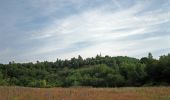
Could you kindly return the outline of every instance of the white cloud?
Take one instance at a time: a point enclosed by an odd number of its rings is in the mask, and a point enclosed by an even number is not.
[[[109,6],[108,5],[100,7],[96,7],[92,9],[89,9],[80,13],[73,14],[65,18],[61,19],[55,18],[55,20],[46,27],[42,28],[31,33],[32,35],[26,41],[43,41],[42,44],[32,48],[25,54],[18,56],[19,57],[27,59],[36,56],[37,60],[55,60],[56,57],[63,58],[68,58],[76,56],[80,54],[85,57],[94,56],[100,52],[104,55],[126,55],[133,56],[137,57],[143,55],[144,53],[157,50],[161,48],[167,48],[169,43],[169,36],[151,37],[144,38],[139,40],[135,39],[127,39],[134,36],[141,36],[145,35],[146,36],[155,32],[162,32],[160,24],[170,22],[170,10],[162,11],[165,9],[145,10],[152,5],[152,2],[144,1],[140,1],[136,3],[128,8],[124,8],[119,1],[113,0],[113,3],[117,5],[120,9],[116,11],[112,10],[108,10]],[[43,0],[37,1],[33,1],[33,6],[39,8],[39,9],[43,7],[44,13],[48,16],[55,12],[64,5],[77,3],[76,0],[65,1],[59,0],[48,0],[50,1]],[[82,49],[77,45],[81,45],[81,42],[89,42],[90,45]],[[77,5],[78,5],[84,1],[80,0]],[[78,46],[73,47],[74,44]],[[75,48],[77,50],[71,50]]]
[[[135,41],[131,40],[124,42],[125,41],[119,42],[118,41],[118,40],[124,37],[130,37],[134,35],[149,34],[149,33],[158,31],[158,29],[155,29],[155,25],[170,21],[170,14],[166,12],[160,12],[156,11],[152,13],[146,13],[143,15],[139,15],[136,13],[141,13],[143,9],[145,9],[148,5],[147,6],[143,3],[137,3],[137,4],[127,9],[122,9],[121,11],[112,13],[112,11],[106,11],[103,7],[101,8],[89,10],[85,12],[73,15],[65,19],[60,20],[56,19],[53,24],[45,29],[38,32],[37,36],[44,37],[44,38],[49,37],[60,37],[62,41],[56,41],[48,42],[47,40],[47,45],[42,50],[47,52],[51,52],[53,50],[57,50],[53,46],[57,44],[55,43],[65,45],[60,48],[64,48],[67,49],[71,44],[82,41],[89,41],[95,44],[82,50],[71,52],[67,52],[65,57],[68,57],[68,55],[74,56],[80,53],[81,54],[85,56],[96,55],[96,52],[97,53],[101,52],[105,54],[116,55],[126,54],[133,55],[131,56],[136,55],[135,50],[136,46],[146,45],[145,48],[146,48],[153,44],[148,44],[147,42],[156,43],[158,42],[154,41],[148,40],[147,41],[144,39],[139,41]],[[146,52],[154,50],[157,48],[162,48],[161,43],[157,46],[149,49],[143,49],[139,47],[140,48],[137,48],[142,50],[137,50],[138,52],[137,53],[141,54],[142,52]],[[130,52],[125,50],[129,48],[129,45],[131,48],[135,48]],[[60,55],[64,56],[64,53]],[[162,39],[161,37],[158,41]],[[50,44],[52,47],[49,47]]]

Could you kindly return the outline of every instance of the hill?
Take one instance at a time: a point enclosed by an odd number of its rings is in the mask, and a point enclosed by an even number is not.
[[[145,86],[156,86],[163,85],[165,86],[170,85],[170,54],[161,56],[159,59],[154,59],[151,53],[149,53],[148,57],[144,57],[140,59],[133,58],[120,56],[116,57],[112,57],[108,56],[103,57],[99,55],[93,58],[88,58],[84,59],[80,56],[77,58],[72,58],[69,60],[62,60],[58,59],[54,62],[46,62],[48,61],[41,62],[37,61],[37,63],[21,63],[9,62],[9,64],[0,64],[0,86],[13,86],[36,87],[66,87],[79,86],[102,87],[110,87]]]

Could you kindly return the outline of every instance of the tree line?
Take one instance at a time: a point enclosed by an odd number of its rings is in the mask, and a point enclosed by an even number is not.
[[[98,55],[95,57],[83,59],[80,55],[76,58],[75,57],[68,60],[64,60],[58,59],[54,62],[50,62],[46,61],[42,62],[37,61],[36,63],[21,63],[9,62],[9,64],[0,64],[0,86],[14,86],[37,87],[66,87],[79,86],[102,87],[113,87],[136,86],[157,86],[162,85],[166,86],[170,85],[170,54],[160,56],[160,59],[154,59],[151,53],[149,52],[148,57],[144,57],[140,59],[124,56],[119,56],[115,57]]]

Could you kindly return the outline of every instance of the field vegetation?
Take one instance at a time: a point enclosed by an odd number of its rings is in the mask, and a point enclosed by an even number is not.
[[[146,87],[134,88],[130,87],[124,88],[81,88],[83,87],[75,88],[35,88],[17,87],[0,87],[0,100],[170,100],[170,87]]]

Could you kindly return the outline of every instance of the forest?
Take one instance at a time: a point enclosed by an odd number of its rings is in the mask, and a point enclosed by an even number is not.
[[[154,58],[150,52],[147,57],[144,57],[140,59],[124,56],[120,56],[114,57],[97,55],[96,57],[88,58],[83,59],[80,55],[76,58],[75,57],[68,60],[64,60],[58,59],[54,62],[45,61],[41,62],[37,61],[36,63],[16,63],[13,61],[8,64],[0,64],[0,86],[13,86],[36,87],[42,88],[59,87],[75,87],[79,86],[90,87],[129,87],[134,86],[132,87],[147,86],[170,86],[170,54],[160,56],[158,60]]]

